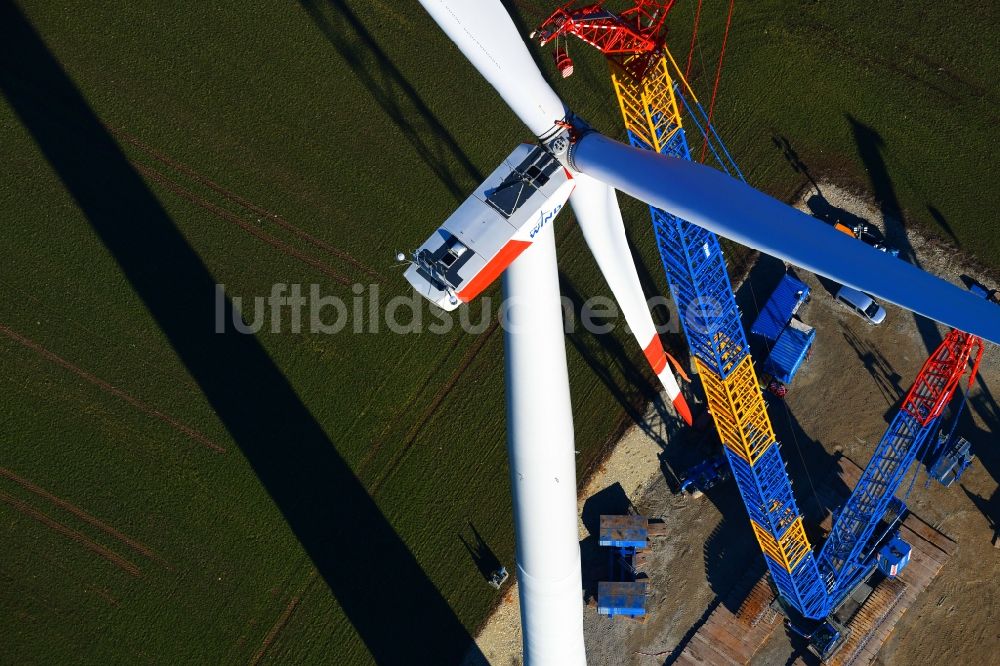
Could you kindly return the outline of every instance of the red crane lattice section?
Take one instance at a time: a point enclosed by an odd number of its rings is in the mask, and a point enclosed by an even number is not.
[[[981,339],[958,330],[952,330],[930,358],[926,362],[904,401],[901,409],[907,411],[924,426],[939,416],[952,396],[971,360],[972,370],[969,381],[970,386],[977,374],[983,351],[983,344]]]
[[[605,9],[602,2],[583,4],[573,1],[557,9],[539,28],[535,35],[542,45],[566,35],[572,35],[593,46],[609,57],[652,53],[662,46],[662,29],[665,18],[675,0],[633,0],[629,8],[617,13]],[[572,63],[565,48],[560,47],[557,41],[556,62],[564,77],[572,73]],[[645,65],[646,59],[633,59],[633,66]]]

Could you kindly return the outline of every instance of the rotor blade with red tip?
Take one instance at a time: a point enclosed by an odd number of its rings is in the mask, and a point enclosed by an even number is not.
[[[585,240],[621,309],[627,323],[644,353],[647,360],[682,419],[688,424],[692,423],[691,412],[675,378],[651,316],[628,244],[622,216],[614,190],[610,186],[578,172],[574,177],[576,185],[569,199]]]

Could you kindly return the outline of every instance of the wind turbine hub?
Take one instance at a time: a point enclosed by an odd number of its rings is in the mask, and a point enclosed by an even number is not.
[[[574,113],[567,111],[565,118],[561,120],[557,120],[550,131],[539,137],[539,141],[543,148],[565,167],[576,170],[573,163],[572,154],[576,143],[586,135],[595,131],[588,123]]]

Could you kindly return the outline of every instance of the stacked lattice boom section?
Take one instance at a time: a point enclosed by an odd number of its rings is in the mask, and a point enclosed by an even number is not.
[[[827,586],[821,575],[807,537],[762,396],[717,236],[657,208],[650,209],[660,254],[722,443],[771,575],[782,597],[805,616],[818,619],[827,615]],[[681,122],[678,97],[665,54],[657,52],[651,61],[649,53],[610,59],[613,83],[631,143],[637,147],[690,160],[690,152]],[[641,68],[633,60],[644,59]]]
[[[970,382],[974,379],[982,351],[982,343],[978,338],[953,329],[925,364],[899,410],[879,444],[852,494],[835,522],[831,533],[819,554],[819,567],[827,577],[836,581],[830,595],[835,603],[846,595],[867,569],[867,547],[905,475],[930,434],[936,431],[942,411],[953,395],[972,357],[974,361]]]

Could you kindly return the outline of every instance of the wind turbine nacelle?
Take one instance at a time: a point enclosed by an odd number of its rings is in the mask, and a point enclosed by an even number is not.
[[[453,311],[461,303],[471,301],[486,288],[527,248],[542,229],[553,222],[556,215],[565,204],[575,184],[569,172],[554,158],[540,146],[522,143],[504,161],[414,253],[413,262],[404,275],[417,292],[444,310]]]

